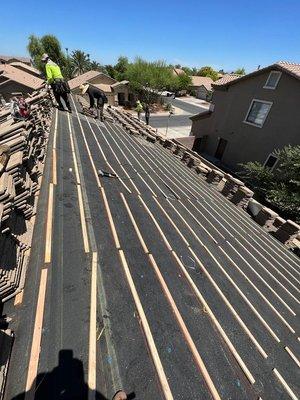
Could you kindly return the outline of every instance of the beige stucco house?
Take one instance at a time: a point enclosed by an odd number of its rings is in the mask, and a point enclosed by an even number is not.
[[[190,85],[189,90],[193,92],[197,98],[205,100],[210,100],[212,92],[212,86],[213,80],[209,77],[195,76],[191,76],[192,82],[191,87]]]
[[[272,168],[276,165],[277,158],[273,153],[276,149],[280,149],[289,144],[294,145],[300,145],[300,115],[299,111],[300,99],[300,64],[285,62],[279,62],[244,76],[228,75],[212,84],[214,89],[211,108],[204,113],[191,117],[192,123],[191,135],[195,136],[193,149],[216,163],[221,163],[233,170],[239,169],[239,163],[251,161],[258,161]]]
[[[92,70],[82,74],[68,81],[72,93],[77,94],[81,94],[79,86],[83,84],[88,83],[98,88],[103,91],[106,95],[108,100],[108,104],[113,106],[118,105],[125,105],[128,101],[129,103],[134,100],[129,88],[129,81],[123,81],[119,82],[113,78],[101,72]]]

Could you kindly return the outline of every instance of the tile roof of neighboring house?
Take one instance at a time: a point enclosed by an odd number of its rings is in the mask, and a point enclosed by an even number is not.
[[[234,84],[242,80],[244,80],[260,74],[264,72],[269,71],[273,69],[275,70],[279,70],[288,74],[296,78],[296,79],[300,79],[300,64],[283,61],[280,61],[273,64],[245,75],[241,76],[236,75],[232,74],[228,74],[219,80],[213,83],[213,87],[230,86],[228,85]]]
[[[95,78],[102,75],[108,77],[114,81],[116,82],[116,80],[107,75],[102,72],[93,70],[92,70],[84,73],[68,81],[71,90],[72,90],[80,86],[81,84],[88,83]]]
[[[126,85],[130,82],[126,80],[121,80],[123,81],[117,82],[111,85],[112,89],[113,88],[117,87],[121,85]]]
[[[23,69],[27,71],[29,72],[27,73],[32,73],[37,75],[41,75],[41,72],[37,69],[22,62],[18,62],[13,62],[9,64],[19,69]]]
[[[102,75],[102,72],[91,70],[92,71],[88,71],[68,81],[69,85],[71,90],[78,87],[82,84],[86,83],[92,79],[93,79],[98,76]]]
[[[218,85],[225,85],[230,82],[239,78],[241,78],[241,75],[233,74],[225,74],[219,79],[213,83],[213,86]]]
[[[283,61],[280,61],[274,64],[275,65],[281,69],[299,79],[300,79],[300,64]]]
[[[0,55],[0,60],[5,60],[3,61],[9,62],[11,60],[17,60],[24,63],[31,63],[31,59],[28,57],[11,56]]]
[[[33,89],[37,89],[40,88],[44,81],[41,79],[19,69],[14,67],[9,64],[0,64],[0,75],[8,80],[17,82],[23,85]]]
[[[211,89],[211,85],[213,82],[213,80],[209,77],[195,76],[191,76],[192,80],[192,86],[196,87],[205,86],[206,89],[210,91]]]
[[[173,68],[173,74],[178,76],[179,75],[185,74],[185,71],[183,69],[179,68]]]
[[[111,93],[112,91],[111,85],[107,84],[90,84],[93,86],[101,90],[106,93]]]

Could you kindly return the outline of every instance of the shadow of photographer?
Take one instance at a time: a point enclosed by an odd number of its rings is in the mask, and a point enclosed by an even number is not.
[[[110,400],[101,393],[97,391],[91,395],[87,384],[84,379],[84,371],[82,361],[73,357],[73,350],[61,350],[59,353],[59,360],[58,365],[50,372],[40,373],[31,387],[28,392],[24,392],[16,396],[11,400],[84,400],[88,400],[89,397],[97,400]],[[124,391],[119,391],[113,396],[113,400],[133,399],[135,396],[132,394],[127,396]]]

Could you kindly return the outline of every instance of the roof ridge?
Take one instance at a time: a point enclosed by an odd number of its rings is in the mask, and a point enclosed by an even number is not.
[[[276,64],[286,64],[291,65],[300,66],[300,63],[298,63],[287,61],[281,60],[275,63]]]

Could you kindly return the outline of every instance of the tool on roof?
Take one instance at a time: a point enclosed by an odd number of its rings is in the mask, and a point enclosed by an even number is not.
[[[100,169],[98,171],[98,175],[102,177],[116,178],[120,178],[114,173],[112,173],[104,171]]]

